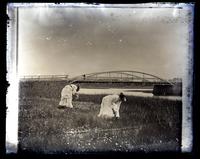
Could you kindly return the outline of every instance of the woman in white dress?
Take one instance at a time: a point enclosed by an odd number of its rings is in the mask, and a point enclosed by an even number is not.
[[[68,84],[70,85],[67,85],[62,89],[61,94],[61,99],[59,103],[60,106],[64,107],[73,108],[72,102],[74,94],[78,99],[78,95],[77,92],[78,92],[80,88],[79,85],[72,84]]]
[[[108,96],[103,97],[101,105],[100,111],[98,115],[98,117],[107,118],[111,118],[115,117],[118,118],[120,117],[119,112],[120,107],[121,103],[126,101],[126,98],[124,94],[122,93],[118,94],[120,95],[115,94],[111,95],[106,95]]]

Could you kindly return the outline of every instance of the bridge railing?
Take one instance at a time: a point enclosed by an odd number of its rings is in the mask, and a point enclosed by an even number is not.
[[[26,76],[21,76],[20,79],[21,81],[28,80],[34,80],[32,81],[37,80],[35,81],[42,80],[68,80],[68,78],[69,80],[68,75],[30,75]]]

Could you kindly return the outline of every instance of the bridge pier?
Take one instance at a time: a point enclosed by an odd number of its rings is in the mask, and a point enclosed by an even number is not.
[[[182,84],[180,83],[178,83],[173,85],[165,84],[155,84],[153,88],[153,93],[155,96],[164,95],[162,96],[169,95],[176,95],[181,96],[182,94]]]

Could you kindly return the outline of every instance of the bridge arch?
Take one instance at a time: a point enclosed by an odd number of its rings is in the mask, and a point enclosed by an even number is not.
[[[73,83],[79,81],[92,81],[90,80],[96,81],[94,80],[99,81],[106,80],[111,82],[118,81],[126,81],[133,82],[137,81],[144,82],[163,82],[168,84],[173,85],[173,83],[169,81],[158,76],[143,72],[137,71],[123,70],[119,70],[121,71],[114,71],[98,72],[86,74],[84,74],[74,77],[70,79],[70,83]]]

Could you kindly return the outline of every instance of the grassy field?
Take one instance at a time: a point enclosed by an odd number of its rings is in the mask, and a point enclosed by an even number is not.
[[[74,109],[59,109],[57,108],[62,87],[51,87],[50,85],[44,87],[40,87],[33,85],[30,88],[27,83],[27,86],[21,85],[19,121],[19,152],[55,153],[82,153],[93,152],[116,151],[123,151],[127,152],[138,151],[180,151],[181,109],[182,105],[181,101],[172,101],[164,99],[158,99],[129,96],[127,98],[127,102],[121,105],[119,120],[113,119],[108,120],[97,118],[97,114],[99,113],[100,105],[103,95],[80,95],[80,98],[74,102]]]

